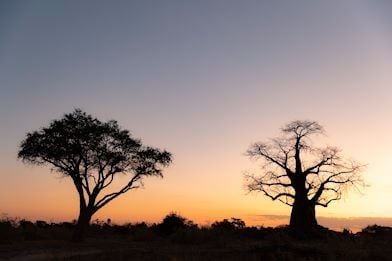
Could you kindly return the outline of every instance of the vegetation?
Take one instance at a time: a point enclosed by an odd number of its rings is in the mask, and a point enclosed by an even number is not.
[[[0,220],[0,259],[93,260],[209,260],[225,259],[230,260],[340,260],[387,260],[392,254],[392,228],[373,225],[355,234],[346,229],[341,232],[332,231],[317,224],[315,210],[316,206],[326,207],[332,202],[340,199],[345,189],[363,185],[360,164],[344,159],[336,147],[316,148],[310,139],[314,136],[325,132],[317,122],[305,121],[295,121],[288,124],[282,129],[282,137],[253,144],[247,152],[248,156],[263,161],[262,175],[250,174],[246,176],[248,190],[261,192],[273,200],[278,200],[292,208],[289,226],[272,227],[249,227],[238,217],[213,222],[210,226],[200,226],[176,213],[170,213],[158,224],[141,223],[118,225],[112,223],[110,219],[106,221],[95,220],[91,222],[93,214],[123,193],[141,187],[146,176],[162,176],[163,169],[171,163],[172,157],[169,152],[150,147],[144,146],[140,140],[132,138],[128,131],[120,128],[116,121],[103,122],[78,109],[58,120],[52,121],[48,127],[29,133],[20,146],[18,157],[28,163],[39,165],[50,165],[54,171],[71,178],[79,197],[79,218],[72,222],[52,223],[4,218]],[[117,187],[120,176],[128,176],[127,181],[117,190],[110,188]],[[79,244],[70,243],[77,240]]]
[[[96,220],[89,226],[86,240],[78,244],[69,243],[76,222],[50,223],[43,221],[29,222],[31,221],[3,218],[0,222],[0,259],[47,260],[130,260],[195,260],[306,260],[389,260],[392,253],[392,228],[372,225],[355,234],[347,230],[340,232],[332,231],[320,227],[317,238],[310,240],[300,240],[292,234],[290,229],[285,226],[275,228],[263,227],[247,227],[242,220],[234,218],[215,222],[210,227],[200,227],[180,215],[171,213],[158,224],[135,223],[135,224],[116,225],[109,220],[105,222]]]
[[[252,144],[247,153],[251,158],[263,161],[262,175],[246,174],[247,186],[248,190],[260,192],[273,200],[277,200],[291,207],[290,227],[296,234],[307,237],[311,236],[318,228],[315,211],[316,206],[326,207],[332,202],[341,199],[342,193],[352,186],[356,187],[364,185],[361,175],[362,166],[354,161],[347,160],[342,157],[338,148],[334,147],[317,148],[312,142],[312,137],[324,133],[324,128],[315,121],[293,121],[282,128],[282,136],[266,142],[259,142]]]
[[[71,178],[79,196],[79,215],[74,236],[75,242],[83,239],[84,233],[94,213],[119,196],[130,190],[141,187],[143,178],[147,176],[162,176],[162,168],[168,166],[172,160],[169,152],[150,147],[143,146],[140,140],[132,138],[129,131],[120,128],[117,122],[113,120],[104,123],[80,110],[76,109],[73,113],[66,114],[61,119],[52,121],[48,127],[27,134],[26,138],[21,144],[18,157],[26,162],[37,165],[49,164],[54,171]],[[119,190],[110,190],[112,184],[118,182],[118,178],[125,175],[129,177]]]

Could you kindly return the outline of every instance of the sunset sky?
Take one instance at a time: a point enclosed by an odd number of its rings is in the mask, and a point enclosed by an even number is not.
[[[284,123],[299,119],[316,120],[326,128],[326,144],[339,146],[345,155],[367,165],[364,176],[370,186],[361,193],[349,191],[343,200],[316,211],[322,222],[337,227],[378,222],[392,225],[392,49],[392,1],[235,1],[227,0],[205,1],[29,1],[7,0],[0,3],[0,213],[13,217],[50,220],[70,220],[77,217],[78,207],[77,195],[71,181],[45,168],[26,165],[17,159],[18,146],[27,133],[44,126],[75,108],[80,108],[104,120],[114,119],[148,145],[166,149],[173,153],[173,164],[164,171],[164,178],[147,178],[143,189],[127,193],[98,212],[93,218],[111,218],[114,222],[141,221],[156,222],[172,210],[200,224],[206,224],[218,219],[238,217],[253,225],[273,225],[286,223],[291,208],[257,194],[246,194],[243,177],[245,171],[257,169],[258,164],[249,160],[244,154],[250,143],[276,137]]]

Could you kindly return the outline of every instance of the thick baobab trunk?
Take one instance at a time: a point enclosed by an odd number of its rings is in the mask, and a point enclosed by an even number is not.
[[[296,234],[301,235],[306,237],[311,236],[313,232],[317,229],[317,222],[315,214],[315,205],[306,198],[302,197],[303,198],[296,198],[294,203],[292,209],[290,220],[290,227]]]
[[[305,185],[306,177],[298,174],[296,179],[294,181],[295,196],[290,219],[290,227],[296,235],[303,237],[310,237],[317,228],[317,222],[315,214],[315,205],[312,201],[308,199],[307,192]]]
[[[87,230],[89,226],[92,216],[94,212],[93,211],[88,209],[89,208],[80,208],[80,211],[79,215],[74,232],[72,237],[72,241],[77,242],[79,242],[83,240],[85,236]]]

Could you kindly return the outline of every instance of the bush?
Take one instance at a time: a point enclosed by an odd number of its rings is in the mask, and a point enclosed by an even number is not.
[[[163,220],[160,224],[156,225],[156,229],[159,234],[164,235],[168,235],[172,234],[178,230],[181,229],[193,228],[197,228],[197,225],[196,225],[191,221],[175,213],[169,213]]]
[[[8,243],[19,238],[19,234],[17,230],[17,219],[13,219],[6,217],[2,217],[4,218],[0,219],[0,243]]]
[[[25,240],[34,240],[41,239],[38,234],[38,230],[36,226],[30,221],[28,221],[23,219],[19,221],[19,226],[22,231],[23,236]]]
[[[215,229],[232,230],[242,229],[245,228],[245,222],[242,220],[238,218],[231,218],[230,220],[226,219],[219,221],[214,222],[211,226],[211,228]]]

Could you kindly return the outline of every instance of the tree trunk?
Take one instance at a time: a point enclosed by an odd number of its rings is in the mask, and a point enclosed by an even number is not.
[[[72,241],[77,242],[83,241],[83,240],[85,237],[86,232],[89,226],[92,216],[94,212],[87,208],[80,208],[80,211],[77,223],[72,237]]]
[[[315,214],[315,205],[306,198],[308,197],[303,197],[301,198],[296,198],[293,205],[290,220],[290,227],[297,235],[305,237],[310,237],[314,233],[317,228],[317,222]]]

